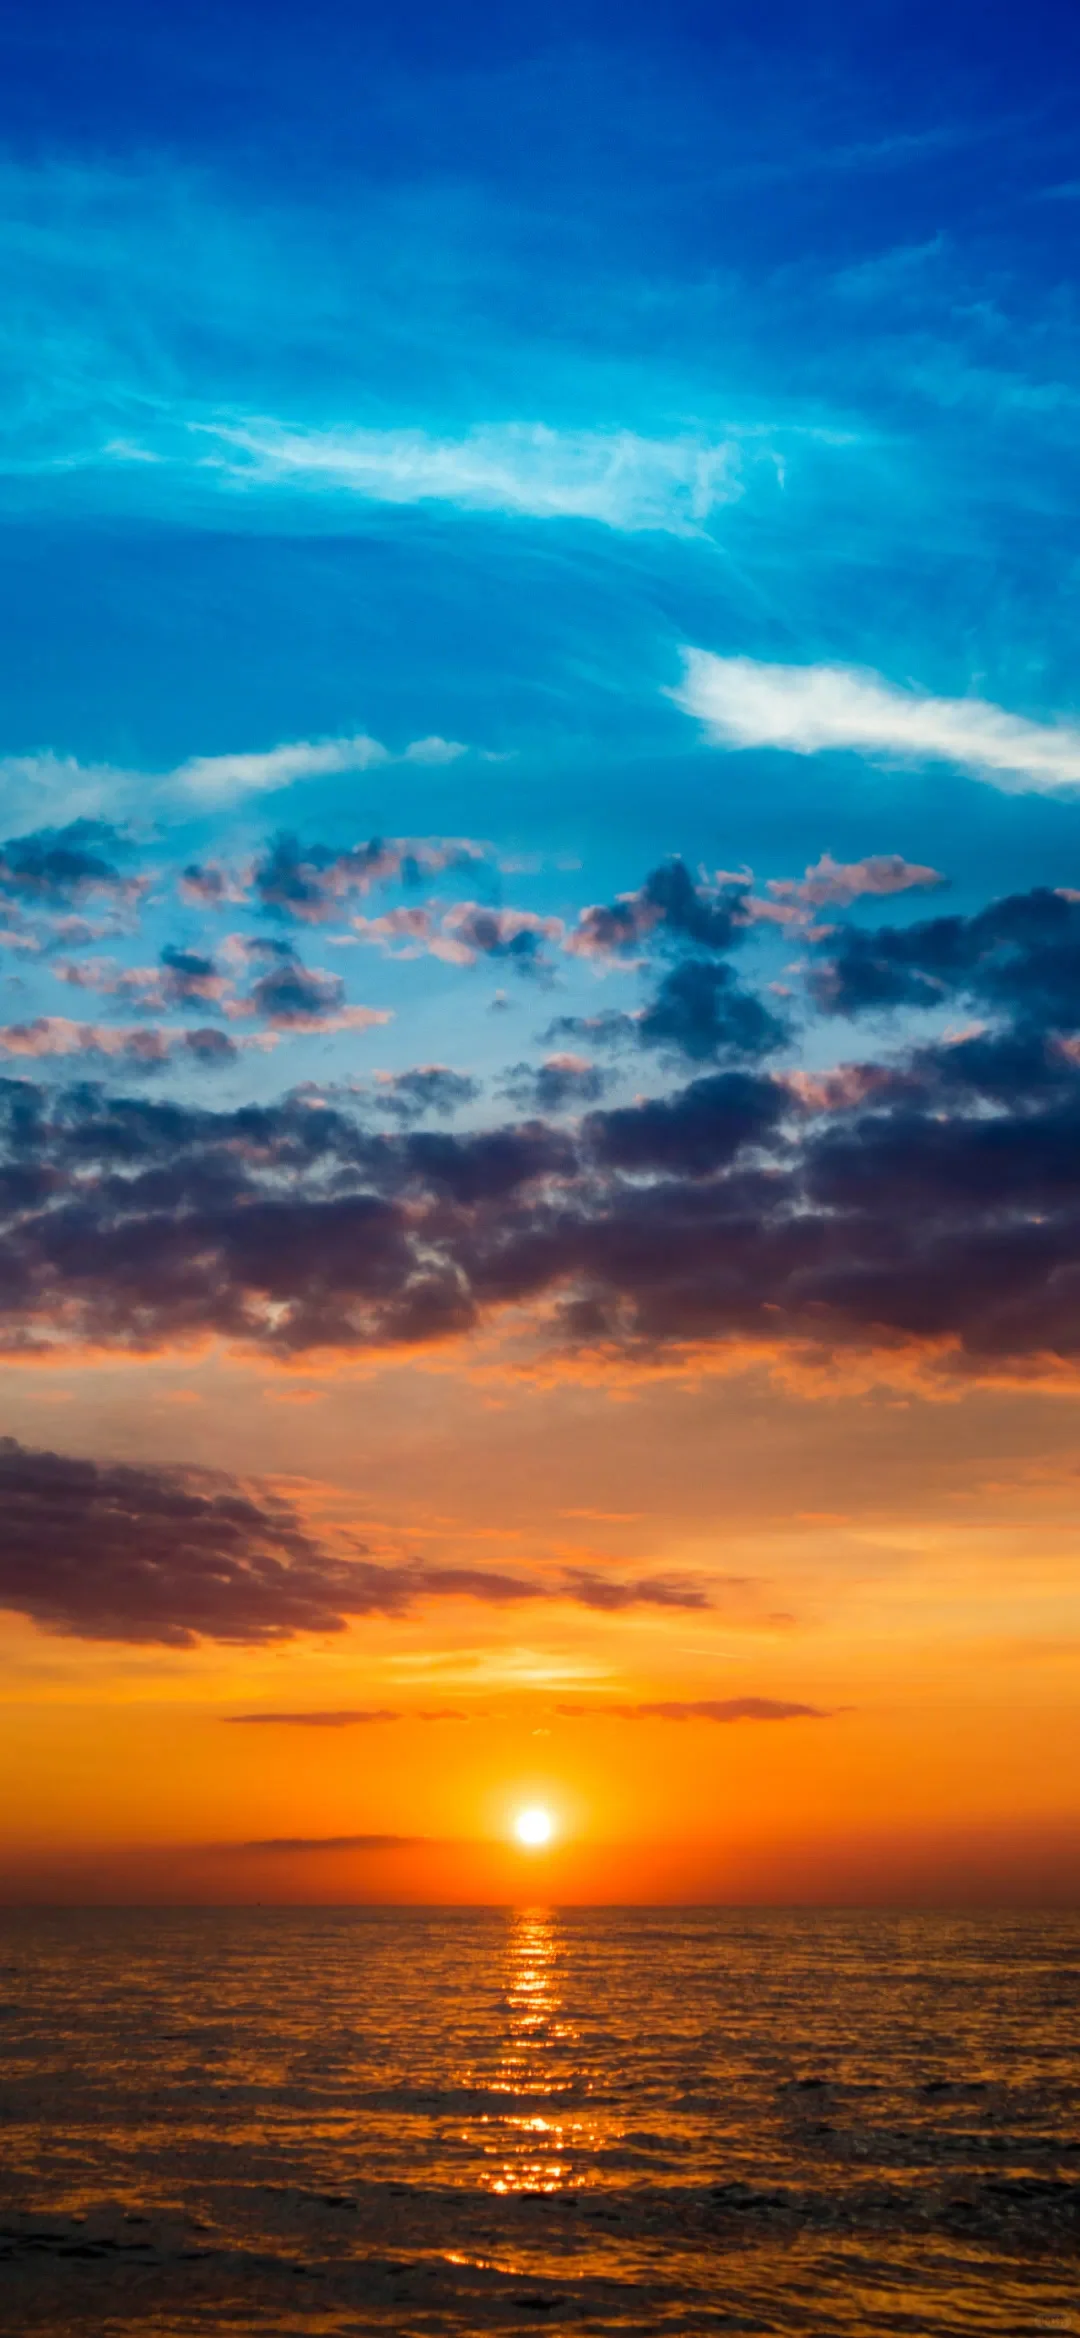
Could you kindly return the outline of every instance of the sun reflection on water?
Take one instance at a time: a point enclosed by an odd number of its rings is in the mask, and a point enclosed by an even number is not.
[[[507,2033],[495,2083],[510,2096],[529,2101],[530,2108],[508,2112],[492,2122],[499,2135],[485,2146],[485,2153],[500,2162],[488,2181],[495,2193],[554,2192],[579,2183],[570,2152],[585,2138],[591,2122],[560,2108],[559,2098],[577,2090],[580,2080],[573,2049],[578,2041],[575,2025],[566,2016],[559,1986],[558,1929],[553,1915],[543,1909],[521,1911],[513,1919],[507,1950]],[[550,2110],[542,2114],[532,2107],[537,2095],[548,2099]]]

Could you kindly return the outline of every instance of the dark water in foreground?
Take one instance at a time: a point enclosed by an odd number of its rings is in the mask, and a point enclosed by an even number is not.
[[[14,1914],[0,1917],[0,2319],[4,2331],[128,2338],[251,2333],[466,2333],[568,2326],[580,2332],[1080,2333],[1080,1919],[1067,1916],[968,1917],[601,1910],[567,1914],[253,1910]]]

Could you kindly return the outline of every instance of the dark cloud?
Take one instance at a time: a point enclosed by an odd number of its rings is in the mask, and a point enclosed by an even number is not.
[[[737,942],[748,924],[747,891],[743,884],[696,885],[681,859],[675,858],[652,870],[638,890],[621,896],[611,906],[595,905],[585,909],[567,946],[577,955],[600,958],[638,950],[646,940],[675,944],[688,943],[701,950],[725,952]]]
[[[609,1718],[633,1721],[656,1719],[682,1723],[699,1720],[720,1724],[731,1724],[743,1721],[776,1722],[804,1718],[833,1718],[833,1712],[806,1704],[755,1697],[743,1697],[726,1700],[673,1700],[628,1704],[559,1704],[555,1710],[566,1718]]]
[[[599,1101],[607,1082],[607,1075],[595,1064],[576,1056],[563,1054],[549,1057],[537,1067],[524,1062],[511,1066],[502,1083],[503,1092],[520,1108],[537,1113],[578,1112]]]
[[[341,1629],[340,1594],[349,1581],[349,1569],[325,1559],[287,1505],[182,1473],[106,1464],[26,1449],[7,1437],[0,1441],[0,1493],[4,1522],[0,1559],[0,1603],[53,1630],[83,1637],[193,1645],[197,1637],[248,1642],[281,1639],[299,1632]]]
[[[785,1018],[740,982],[726,962],[692,958],[673,966],[661,979],[650,1001],[634,1011],[607,1010],[590,1017],[566,1016],[557,1018],[544,1033],[546,1041],[568,1040],[608,1049],[637,1045],[693,1061],[758,1060],[773,1052],[790,1037]]]
[[[479,1131],[463,1136],[423,1130],[401,1140],[399,1159],[406,1170],[420,1184],[467,1207],[494,1202],[550,1177],[573,1177],[578,1160],[569,1136],[536,1120],[516,1126]]]
[[[642,1358],[724,1342],[791,1343],[806,1355],[922,1343],[968,1372],[995,1369],[1001,1358],[1080,1357],[1080,1048],[1024,1024],[913,1050],[891,1064],[848,1065],[831,1074],[772,1075],[755,1067],[703,1073],[661,1098],[587,1113],[576,1126],[539,1117],[475,1130],[381,1129],[349,1100],[313,1090],[230,1111],[108,1093],[88,1082],[59,1093],[25,1080],[0,1082],[0,1326],[10,1348],[57,1339],[139,1349],[215,1335],[285,1356],[319,1348],[353,1352],[427,1345],[467,1333],[507,1308],[543,1319],[545,1339]]]
[[[828,942],[826,959],[815,973],[813,987],[819,1003],[845,1016],[906,1006],[935,1007],[962,997],[990,1006],[1017,1020],[1071,1030],[1080,1025],[1080,895],[1040,888],[1001,899],[969,918],[950,916],[918,921],[906,927],[848,928]]]
[[[783,1019],[740,983],[725,963],[691,959],[672,968],[661,981],[655,995],[637,1019],[637,1036],[642,1045],[668,1050],[696,1061],[725,1058],[757,1058],[767,1055],[783,1043],[788,1034]]]
[[[638,1043],[640,1014],[618,1010],[604,1010],[592,1016],[559,1016],[540,1035],[547,1044],[567,1040],[578,1041],[612,1050]]]
[[[206,1068],[221,1068],[236,1061],[240,1052],[234,1040],[220,1030],[210,1027],[197,1027],[185,1031],[181,1036],[181,1043],[184,1049],[197,1063]]]
[[[366,1724],[395,1722],[402,1717],[397,1711],[386,1709],[344,1709],[292,1712],[261,1712],[224,1716],[227,1725],[242,1726],[281,1726],[336,1729]]]
[[[123,875],[114,858],[123,845],[118,832],[106,823],[80,819],[61,829],[45,829],[0,843],[0,896],[46,907],[66,906],[81,903],[92,895],[102,895],[121,903],[136,901],[146,889],[146,879]]]
[[[430,1115],[449,1117],[477,1099],[481,1092],[480,1082],[441,1065],[420,1066],[381,1080],[371,1097],[376,1110],[406,1125]]]
[[[551,1581],[495,1570],[427,1566],[418,1562],[376,1563],[360,1545],[355,1556],[338,1557],[316,1543],[290,1505],[261,1489],[257,1494],[217,1475],[96,1462],[24,1447],[9,1437],[0,1441],[0,1604],[57,1633],[84,1638],[190,1648],[199,1640],[264,1645],[311,1632],[340,1633],[349,1619],[374,1614],[401,1616],[422,1599],[470,1597],[496,1606],[536,1600],[567,1600],[592,1608],[705,1604],[699,1587],[663,1577],[622,1584],[572,1569]]]
[[[586,1123],[585,1138],[594,1158],[605,1168],[636,1174],[666,1171],[690,1177],[708,1176],[730,1163],[742,1148],[766,1141],[790,1106],[786,1094],[774,1080],[744,1072],[724,1072],[694,1080],[674,1096],[593,1114]]]
[[[285,1854],[331,1852],[363,1852],[374,1853],[407,1850],[431,1846],[434,1838],[413,1835],[364,1834],[326,1837],[296,1837],[257,1839],[240,1843],[214,1846],[225,1853],[274,1853]]]
[[[637,1605],[686,1610],[703,1610],[711,1605],[706,1591],[701,1584],[683,1578],[656,1576],[628,1582],[620,1582],[586,1569],[572,1568],[565,1571],[563,1581],[568,1595],[582,1606],[604,1613],[620,1612]]]
[[[419,1709],[406,1712],[381,1709],[352,1709],[287,1712],[257,1712],[223,1717],[227,1725],[308,1727],[337,1729],[375,1723],[390,1723],[402,1720],[430,1722],[464,1721],[468,1715],[455,1708]]]

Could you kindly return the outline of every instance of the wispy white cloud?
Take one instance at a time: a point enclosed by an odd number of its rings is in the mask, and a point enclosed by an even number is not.
[[[268,751],[192,758],[167,775],[166,784],[175,791],[209,805],[234,802],[250,795],[274,792],[294,784],[297,780],[370,767],[391,760],[387,748],[365,734],[319,742],[301,742],[279,746]]]
[[[897,687],[876,674],[827,665],[785,666],[691,649],[685,653],[683,682],[672,695],[683,709],[703,722],[714,742],[733,748],[768,746],[803,754],[849,749],[884,760],[951,762],[1004,789],[1049,791],[1080,785],[1080,727],[1071,723],[1039,723],[1011,713],[985,700],[937,698]]]
[[[137,814],[222,809],[250,798],[283,791],[299,781],[400,762],[435,765],[454,761],[469,751],[463,743],[431,735],[408,744],[399,755],[366,733],[317,741],[290,742],[266,750],[193,757],[165,772],[151,773],[102,764],[84,764],[46,749],[31,755],[0,757],[0,784],[6,833],[18,833],[25,825]]]
[[[202,463],[242,486],[288,485],[314,492],[346,494],[396,505],[438,500],[462,508],[540,518],[584,518],[625,531],[656,529],[683,535],[699,531],[716,507],[739,495],[739,448],[734,440],[717,442],[692,434],[667,439],[649,438],[627,430],[560,431],[536,422],[481,426],[453,440],[410,429],[301,429],[270,420],[191,426],[213,444]]]

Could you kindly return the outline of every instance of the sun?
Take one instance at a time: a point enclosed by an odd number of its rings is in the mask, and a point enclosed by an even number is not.
[[[526,1848],[539,1848],[545,1846],[551,1839],[555,1830],[553,1819],[549,1811],[541,1806],[529,1806],[518,1813],[514,1821],[514,1832],[519,1842]]]

